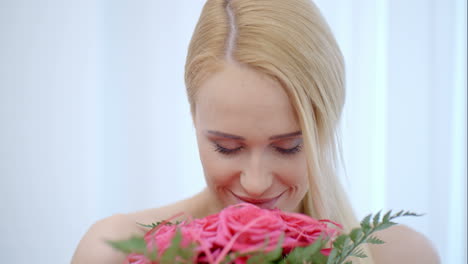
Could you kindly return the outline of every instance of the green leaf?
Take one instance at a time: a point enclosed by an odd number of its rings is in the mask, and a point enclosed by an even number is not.
[[[152,223],[151,225],[147,225],[140,223],[137,222],[137,224],[143,227],[149,228],[153,228],[157,226],[159,224]]]
[[[381,211],[379,211],[373,218],[373,225],[374,227],[378,225],[380,218]]]
[[[361,225],[370,225],[370,220],[372,216],[372,214],[367,215],[361,222]]]
[[[356,247],[354,243],[351,243],[351,239],[347,236],[344,243],[344,246],[342,250],[341,255],[348,256],[355,248]]]
[[[182,237],[182,233],[178,227],[174,236],[171,242],[170,246],[163,254],[160,261],[161,264],[166,264],[181,263],[193,261],[194,249],[195,245],[191,244],[185,248],[181,246]]]
[[[247,264],[264,263],[266,262],[265,255],[261,254],[258,254],[253,256],[248,259]]]
[[[404,212],[404,210],[402,210],[400,211],[393,216],[392,218],[398,217],[402,215]]]
[[[389,220],[392,220],[398,217],[407,216],[422,216],[425,214],[418,214],[413,212],[401,210],[402,211],[400,211],[394,215],[389,217]]]
[[[382,220],[383,224],[384,223],[389,221],[392,210],[389,210],[384,216]]]
[[[320,251],[316,253],[310,258],[311,262],[311,263],[316,264],[325,264],[327,262],[328,258],[328,257],[320,253]]]
[[[378,231],[381,230],[386,229],[394,225],[396,225],[396,223],[392,222],[385,222],[387,223],[383,223],[375,227],[374,231]]]
[[[372,214],[367,215],[363,220],[362,219],[360,226],[361,224],[362,231],[366,234],[368,234],[371,228],[370,223],[370,221]]]
[[[366,258],[367,256],[362,249],[357,249],[356,251],[351,254],[351,256],[357,257],[360,258]]]
[[[320,238],[310,245],[306,247],[298,247],[296,248],[287,255],[284,259],[285,263],[302,263],[305,261],[310,261],[315,258],[321,258],[317,255],[321,255],[320,250],[324,247],[328,240],[324,240]]]
[[[130,238],[130,239],[117,241],[113,241],[107,240],[106,243],[113,247],[113,248],[125,253],[129,254],[132,253],[137,253],[144,254],[146,251],[146,245],[145,240],[141,237],[134,236]]]
[[[350,232],[349,236],[351,240],[355,243],[362,238],[363,234],[362,229],[360,228],[355,228]]]
[[[169,221],[158,221],[158,222],[150,224],[151,225],[148,225],[137,222],[135,223],[143,227],[150,228],[152,229],[162,224],[167,225],[174,225],[174,223],[173,223]],[[180,221],[176,221],[175,224],[175,225],[177,225],[181,223]]]
[[[326,263],[327,264],[335,264],[338,257],[338,249],[333,249],[328,257],[328,259]],[[341,254],[340,255],[341,257]]]
[[[386,243],[384,241],[380,239],[375,236],[370,236],[370,237],[366,239],[366,243],[375,244],[382,244]]]
[[[303,252],[305,256],[304,257],[306,260],[307,256],[311,256],[315,254],[320,252],[320,251],[324,246],[326,244],[326,240],[323,240],[320,238],[310,245],[306,247],[305,247]]]
[[[412,212],[406,212],[401,216],[416,216],[418,217],[426,215],[424,214],[419,214]]]
[[[282,255],[282,247],[284,239],[284,233],[282,233],[278,242],[274,250],[273,250],[269,252],[264,252],[265,249],[263,249],[258,253],[254,255],[248,259],[247,264],[265,263],[269,263],[279,259]],[[265,242],[265,248],[268,244],[268,237]]]
[[[390,209],[381,219],[381,210],[372,218],[372,214],[366,216],[360,223],[361,228],[354,228],[348,235],[344,234],[338,237],[335,241],[333,250],[328,259],[327,264],[342,264],[349,256],[353,256],[363,258],[367,257],[363,250],[358,248],[362,243],[381,244],[385,242],[375,236],[371,236],[374,232],[385,229],[394,225],[397,223],[390,221],[397,217],[404,216],[421,216],[415,213],[401,211],[392,216],[392,212]],[[351,261],[347,261],[346,263],[351,263]],[[371,218],[372,220],[372,226],[371,223]]]
[[[175,235],[171,241],[171,245],[170,246],[163,254],[161,258],[161,263],[166,264],[167,262],[167,264],[171,263],[171,260],[173,262],[177,255],[179,248],[180,243],[182,238],[182,236],[179,229],[178,228],[175,234]]]
[[[345,245],[346,238],[349,237],[345,234],[341,234],[343,235],[338,236],[333,243],[333,247],[335,248],[342,249]]]
[[[284,241],[285,235],[286,234],[282,233],[277,244],[275,249],[272,251],[267,253],[266,255],[266,259],[269,260],[275,260],[281,257],[282,255],[282,246]]]

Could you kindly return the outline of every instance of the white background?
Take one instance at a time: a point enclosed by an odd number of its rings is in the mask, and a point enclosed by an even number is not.
[[[192,195],[205,186],[183,81],[183,71],[187,47],[204,1],[160,1],[154,0],[118,1],[0,0],[0,254],[4,263],[68,263],[80,239],[92,223],[107,216],[160,206]],[[344,144],[347,175],[343,179],[359,217],[382,209],[405,209],[425,213],[425,217],[401,220],[430,238],[445,263],[466,263],[466,1],[462,0],[354,0],[316,0],[332,28],[345,56],[347,67],[347,99],[343,121]]]

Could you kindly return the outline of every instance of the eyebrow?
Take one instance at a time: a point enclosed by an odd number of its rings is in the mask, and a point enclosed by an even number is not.
[[[208,130],[207,133],[218,136],[230,139],[241,140],[246,140],[243,137],[226,133],[218,131]],[[300,131],[295,131],[297,132],[288,133],[284,134],[276,135],[269,137],[269,140],[273,140],[286,138],[302,135],[302,132]]]

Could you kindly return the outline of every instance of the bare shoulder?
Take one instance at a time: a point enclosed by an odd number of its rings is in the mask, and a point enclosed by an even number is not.
[[[115,250],[106,243],[107,240],[122,240],[127,239],[134,235],[144,235],[143,230],[138,228],[133,219],[126,214],[117,214],[98,221],[91,226],[81,240],[73,256],[71,263],[74,264],[92,264],[96,263],[105,264],[123,263],[126,256],[122,253],[116,250]]]
[[[148,209],[131,213],[130,212],[127,216],[135,222],[146,224],[156,223],[156,222],[170,219],[172,221],[183,220],[186,216],[184,213],[190,214],[189,206],[187,205],[187,201],[183,200],[178,202],[161,207]]]
[[[128,214],[130,218],[137,222],[145,224],[149,224],[164,220],[177,221],[184,220],[188,218],[200,218],[213,213],[213,211],[209,204],[209,200],[206,198],[206,194],[202,192],[190,197],[162,207],[157,208],[149,209]]]
[[[440,259],[432,243],[422,234],[404,225],[398,225],[376,233],[376,235],[386,243],[382,245],[376,245],[371,247],[374,259],[376,263],[388,264],[399,263],[404,264],[408,263],[415,264],[421,263],[428,264],[437,264],[441,263]]]
[[[81,240],[72,258],[72,264],[108,264],[123,263],[126,255],[114,249],[105,242],[108,240],[123,240],[131,238],[133,235],[142,236],[150,229],[139,225],[136,223],[149,224],[169,219],[183,211],[187,215],[181,215],[170,220],[173,221],[183,220],[188,215],[195,217],[204,213],[199,210],[201,204],[197,198],[190,198],[163,207],[147,209],[126,214],[117,214],[107,218],[98,221],[91,226]]]
[[[172,216],[172,213],[178,211],[178,203],[159,208],[154,208],[126,214],[118,214],[99,220],[91,226],[81,240],[75,252],[72,260],[72,264],[92,264],[96,263],[103,264],[110,263],[108,264],[122,263],[125,259],[125,254],[113,249],[106,241],[111,240],[123,240],[131,238],[133,236],[142,236],[150,229],[138,225],[138,223],[145,224],[149,224],[166,219]]]

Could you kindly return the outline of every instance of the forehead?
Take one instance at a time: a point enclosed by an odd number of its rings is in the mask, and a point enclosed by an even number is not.
[[[230,64],[226,64],[225,68],[212,76],[202,84],[197,95],[196,108],[196,125],[205,129],[214,129],[247,137],[252,136],[256,136],[263,137],[271,135],[285,133],[300,130],[295,118],[294,112],[287,95],[283,88],[278,82],[267,76],[247,67]]]

